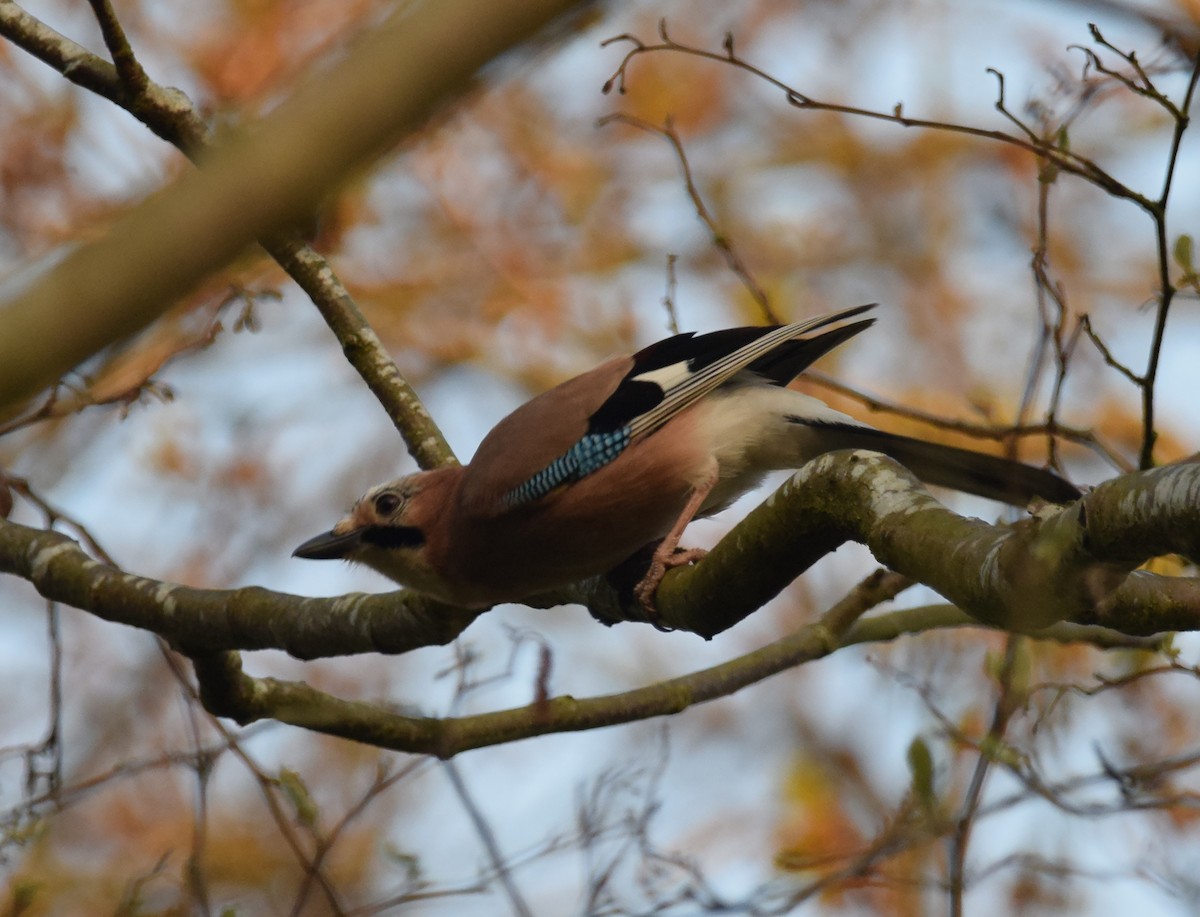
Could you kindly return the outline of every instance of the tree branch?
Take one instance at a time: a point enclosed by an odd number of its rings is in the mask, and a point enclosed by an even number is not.
[[[327,260],[310,247],[295,232],[283,231],[259,240],[271,256],[308,295],[340,343],[347,358],[388,413],[418,465],[430,468],[453,460],[453,453],[414,391],[401,374]],[[136,83],[137,93],[126,92],[116,67],[32,17],[9,0],[0,0],[0,34],[77,84],[126,109],[163,140],[175,146],[194,162],[212,145],[212,134],[189,98],[174,88],[161,86],[148,79]],[[114,20],[108,28],[123,35]]]
[[[450,757],[464,750],[547,733],[595,728],[678,712],[855,643],[890,640],[903,633],[983,623],[1030,631],[1038,638],[1147,649],[1163,645],[1148,634],[1175,629],[1200,629],[1200,580],[1126,572],[1151,553],[1200,554],[1200,461],[1169,466],[1109,481],[1071,507],[1055,508],[1013,526],[996,526],[957,516],[934,501],[902,467],[877,453],[841,452],[812,461],[725,538],[700,565],[669,573],[658,595],[664,621],[709,637],[742,619],[820,556],[850,538],[864,541],[880,559],[907,575],[877,574],[860,585],[820,620],[775,643],[715,667],[617,695],[585,699],[536,697],[527,707],[463,718],[405,717],[372,704],[334,698],[305,684],[249,677],[233,648],[280,648],[302,658],[371,651],[395,653],[452,640],[479,613],[445,606],[407,592],[308,599],[251,588],[229,591],[199,590],[129,575],[89,557],[64,535],[0,521],[0,570],[26,578],[46,597],[83,608],[103,618],[155,631],[193,657],[206,708],[244,723],[266,718],[387,748]],[[859,618],[909,584],[908,576],[929,584],[975,617],[945,606]],[[537,606],[586,599],[593,610],[625,613],[612,586],[600,579],[530,601]],[[1079,620],[1037,629],[1068,614]]]
[[[406,5],[371,30],[357,48],[254,125],[228,137],[204,156],[202,167],[144,202],[115,224],[104,239],[79,247],[4,305],[0,343],[0,410],[8,410],[107,344],[139,329],[205,276],[240,254],[251,242],[306,218],[334,185],[425,122],[438,107],[468,86],[479,68],[577,3],[570,0]],[[28,39],[40,57],[61,62],[64,74],[73,64],[52,31],[43,27]],[[86,80],[111,95],[119,84],[115,69],[88,62]],[[10,0],[0,0],[0,15],[10,35],[23,14]],[[185,112],[189,104],[168,90],[164,103]],[[64,322],[63,303],[72,305],[72,319]]]
[[[887,566],[933,588],[979,621],[1008,629],[1035,630],[1060,620],[1075,620],[1140,635],[1175,629],[1200,629],[1200,580],[1127,573],[1149,557],[1171,552],[1200,557],[1200,462],[1189,462],[1124,476],[1100,486],[1073,507],[1055,509],[1012,525],[993,525],[957,515],[937,503],[905,469],[882,455],[841,451],[812,461],[725,537],[701,564],[668,573],[657,596],[663,623],[711,638],[762,606],[819,558],[851,539],[864,543]],[[371,595],[358,593],[329,599],[306,598],[250,587],[234,590],[202,590],[141,577],[93,559],[65,535],[0,520],[0,570],[30,581],[44,597],[80,608],[105,619],[153,631],[189,655],[236,649],[282,649],[303,659],[366,652],[398,653],[451,641],[482,612],[445,605],[408,591]],[[528,598],[534,608],[578,602],[603,621],[636,620],[641,607],[600,576],[570,588]]]
[[[615,36],[601,43],[605,46],[623,42],[632,45],[604,87],[606,93],[614,88],[624,94],[631,62],[642,55],[658,53],[678,53],[735,67],[782,91],[788,104],[798,109],[828,112],[887,122],[908,128],[929,129],[992,140],[1032,153],[1067,173],[1079,176],[1114,197],[1129,200],[1148,212],[1152,211],[1154,202],[1119,181],[1093,161],[1074,152],[1043,141],[1010,115],[1006,107],[1003,78],[999,72],[992,70],[1000,83],[996,105],[997,110],[1019,125],[1026,136],[1017,136],[1003,131],[906,116],[899,103],[890,113],[818,100],[798,91],[735,53],[731,36],[727,35],[721,53],[688,45],[670,38],[664,19],[659,25],[659,43],[649,44],[628,33]]]
[[[369,652],[402,653],[427,645],[443,645],[453,640],[480,613],[447,606],[410,592],[368,595],[359,593],[328,599],[305,598],[253,587],[231,590],[204,590],[137,576],[89,557],[75,541],[57,532],[35,529],[10,522],[0,522],[0,571],[29,580],[40,593],[89,612],[105,620],[149,630],[163,637],[175,648],[190,655],[232,649],[281,649],[301,659]]]
[[[682,141],[669,117],[661,127],[626,113],[615,113],[600,118],[596,125],[603,126],[613,123],[622,123],[634,128],[663,137],[671,146],[681,167],[686,191],[696,213],[708,230],[713,244],[720,252],[730,269],[739,279],[761,311],[766,322],[770,324],[781,324],[782,320],[772,307],[768,296],[735,247],[728,234],[722,230],[706,204],[696,182]]]
[[[1086,620],[1123,630],[1127,620],[1139,635],[1169,629],[1182,620],[1200,622],[1200,580],[1163,578],[1123,580],[1134,567],[1154,556],[1172,553],[1200,557],[1200,462],[1189,462],[1120,477],[1103,484],[1072,506],[1052,509],[1012,525],[994,525],[956,515],[934,500],[905,468],[881,455],[864,452],[826,454],[800,469],[771,499],[756,509],[710,552],[702,563],[668,572],[656,596],[662,623],[709,637],[731,626],[767,601],[816,561],[850,539],[865,544],[882,564],[934,589],[982,623],[1029,632],[1062,620]],[[593,602],[592,610],[608,618],[621,617],[619,607]]]
[[[230,652],[196,657],[195,666],[206,708],[216,715],[230,717],[243,724],[265,718],[385,748],[448,758],[466,750],[500,744],[550,733],[587,730],[676,713],[695,704],[725,696],[779,672],[825,656],[839,648],[842,635],[864,611],[907,584],[903,578],[882,574],[871,577],[814,623],[763,648],[715,666],[619,694],[582,699],[566,696],[536,700],[525,707],[459,718],[414,717],[395,714],[381,706],[337,698],[314,689],[306,683],[254,678],[242,672],[239,654]]]

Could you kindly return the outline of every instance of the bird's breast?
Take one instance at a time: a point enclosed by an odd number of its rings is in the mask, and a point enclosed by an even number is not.
[[[628,446],[617,458],[585,478],[559,487],[540,499],[499,514],[459,512],[452,537],[443,544],[429,544],[436,563],[458,581],[471,584],[478,601],[501,601],[568,584],[609,571],[642,547],[665,536],[686,505],[689,496],[711,466],[705,438],[697,426],[690,410],[657,432]]]

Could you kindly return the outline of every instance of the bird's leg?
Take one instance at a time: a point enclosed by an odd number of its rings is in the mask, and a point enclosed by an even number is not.
[[[634,593],[646,614],[647,620],[661,630],[655,599],[657,589],[666,573],[670,569],[699,561],[708,553],[702,549],[678,549],[678,543],[685,529],[703,505],[718,481],[719,467],[714,459],[704,479],[693,489],[687,503],[669,532],[655,549],[651,562],[643,578],[634,589]]]

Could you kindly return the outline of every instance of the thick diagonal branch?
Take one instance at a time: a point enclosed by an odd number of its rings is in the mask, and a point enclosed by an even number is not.
[[[809,464],[725,537],[700,565],[670,572],[658,593],[658,608],[669,625],[708,637],[725,630],[760,607],[817,560],[848,540],[862,540],[888,567],[930,586],[982,623],[1029,631],[1061,619],[1097,623],[1134,635],[1200,628],[1200,580],[1127,573],[1144,559],[1165,553],[1200,555],[1200,463],[1187,463],[1124,476],[1100,486],[1076,505],[1005,527],[958,516],[937,503],[907,471],[883,455],[861,452],[832,453]],[[409,592],[317,599],[288,595],[254,587],[232,590],[196,589],[133,575],[94,560],[65,535],[0,521],[0,570],[28,580],[43,596],[90,612],[104,619],[151,630],[190,654],[239,649],[279,648],[302,658],[369,652],[397,653],[453,640],[480,612],[453,608]],[[631,614],[610,585],[598,580],[529,600],[538,608],[578,601],[602,619],[620,620]]]
[[[702,564],[670,572],[656,594],[662,623],[709,637],[723,631],[762,605],[810,566],[848,540],[865,544],[883,565],[931,587],[983,624],[1028,632],[1062,620],[1092,621],[1133,634],[1200,628],[1200,580],[1127,574],[1142,562],[1165,553],[1200,557],[1200,462],[1190,462],[1123,476],[1103,484],[1072,506],[1049,509],[1013,525],[994,525],[957,515],[938,503],[906,469],[880,454],[831,453],[808,464],[716,546]],[[592,605],[602,617],[621,618],[621,609]]]
[[[108,344],[140,329],[206,276],[238,256],[252,242],[306,219],[330,190],[428,119],[446,100],[470,84],[479,69],[577,3],[572,0],[527,0],[501,3],[487,2],[405,4],[318,79],[313,79],[257,123],[217,142],[202,158],[201,167],[150,198],[114,224],[105,238],[80,246],[4,304],[0,335],[0,412],[26,398]],[[88,70],[88,88],[108,89],[104,68]],[[35,52],[48,61],[58,52],[53,42],[46,34]],[[6,22],[15,19],[14,3],[0,2]]]

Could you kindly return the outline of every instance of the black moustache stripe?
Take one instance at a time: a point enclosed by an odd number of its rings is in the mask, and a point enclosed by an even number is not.
[[[374,525],[366,528],[361,532],[360,539],[363,543],[384,549],[417,548],[424,544],[426,540],[424,534],[419,528],[407,526],[392,526]]]

